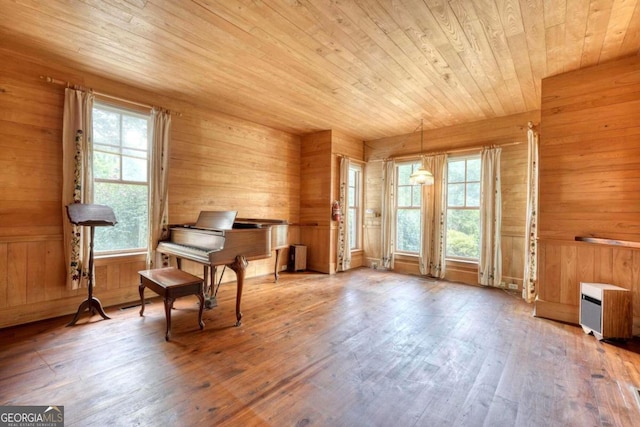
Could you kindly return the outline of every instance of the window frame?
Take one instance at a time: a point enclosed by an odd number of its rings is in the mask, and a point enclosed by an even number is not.
[[[96,146],[103,145],[108,145],[96,142],[94,137],[91,142],[92,156],[92,167],[94,171],[93,182],[93,191],[92,198],[95,203],[95,194],[96,184],[104,183],[107,184],[118,184],[142,186],[146,188],[147,205],[148,205],[150,194],[150,177],[151,157],[152,155],[149,134],[151,131],[151,112],[148,110],[143,110],[125,106],[119,103],[114,103],[101,99],[96,99],[93,104],[93,110],[98,109],[105,111],[116,113],[120,115],[119,139],[121,152],[117,154],[119,158],[120,179],[106,178],[97,178],[95,175],[95,165],[94,163],[96,150]],[[144,181],[138,181],[127,179],[123,179],[123,172],[122,163],[123,157],[136,158],[142,158],[129,155],[123,155],[122,150],[142,151],[142,150],[123,146],[123,133],[122,120],[123,116],[134,117],[138,119],[143,119],[147,121],[146,150],[146,176]],[[146,243],[144,247],[109,250],[95,250],[95,258],[113,257],[142,254],[147,252],[148,248]],[[149,229],[150,219],[149,212],[147,212],[147,234]],[[94,127],[95,114],[92,113],[92,136]]]
[[[449,229],[449,209],[462,211],[467,210],[473,210],[478,211],[478,220],[480,216],[481,178],[482,163],[480,153],[466,154],[466,155],[452,156],[447,158],[447,170],[450,170],[449,163],[454,162],[465,161],[465,181],[458,181],[450,182],[447,173],[445,186],[446,190],[445,215],[445,223],[444,232],[445,240],[444,244],[445,258],[446,260],[478,264],[479,258],[450,255],[448,253],[448,245],[446,241]],[[450,199],[449,184],[464,184],[464,202],[462,206],[450,206],[449,201]],[[468,179],[468,160],[480,160],[480,168],[477,181]],[[474,206],[468,205],[468,184],[478,184],[478,205]],[[481,242],[479,237],[478,244],[479,251]]]
[[[412,165],[411,174],[422,165],[422,161],[418,159],[396,162],[395,167],[395,182],[394,189],[395,193],[394,208],[395,213],[394,236],[394,254],[408,256],[419,256],[422,244],[424,231],[422,228],[422,207],[423,201],[422,188],[422,184],[413,184],[409,183],[405,184],[400,184],[400,167],[410,165]],[[399,217],[398,212],[401,210],[417,210],[419,214],[418,234],[419,236],[418,251],[412,251],[404,250],[397,247],[400,241],[399,236],[399,226],[398,221]],[[411,188],[411,205],[401,206],[399,204],[401,188],[407,188]],[[419,195],[419,204],[414,204],[414,193],[416,190]]]

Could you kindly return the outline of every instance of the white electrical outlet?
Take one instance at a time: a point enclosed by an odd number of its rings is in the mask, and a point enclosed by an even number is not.
[[[518,285],[515,283],[509,283],[508,286],[509,289],[514,290],[518,290]]]

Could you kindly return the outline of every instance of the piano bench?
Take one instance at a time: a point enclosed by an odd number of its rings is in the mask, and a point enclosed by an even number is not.
[[[198,321],[201,331],[204,327],[204,323],[202,319],[204,304],[204,283],[203,279],[173,267],[156,269],[139,271],[140,279],[139,291],[141,302],[140,316],[143,316],[145,307],[144,292],[145,286],[164,298],[164,303],[166,322],[166,329],[165,340],[169,342],[171,326],[171,311],[176,298],[189,295],[196,295],[199,300],[199,308]]]

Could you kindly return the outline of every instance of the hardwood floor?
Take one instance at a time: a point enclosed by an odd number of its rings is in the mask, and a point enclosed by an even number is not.
[[[640,414],[632,386],[640,387],[640,345],[637,338],[624,344],[602,343],[573,326],[531,317],[531,307],[513,293],[366,269],[331,276],[311,273],[283,274],[276,285],[269,276],[246,280],[243,304],[243,325],[234,328],[234,286],[225,283],[220,290],[218,307],[204,312],[205,330],[198,330],[196,298],[188,297],[176,300],[171,341],[165,343],[163,303],[156,299],[146,307],[144,318],[138,316],[139,307],[106,310],[112,320],[83,316],[75,327],[65,327],[71,316],[0,330],[0,405],[64,405],[66,426],[188,426],[192,425],[255,426],[449,426],[638,426]]]

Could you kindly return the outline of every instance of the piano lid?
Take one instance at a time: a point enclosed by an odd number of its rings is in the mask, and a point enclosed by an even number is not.
[[[227,230],[232,229],[238,211],[201,211],[195,226],[197,228],[212,229]]]

